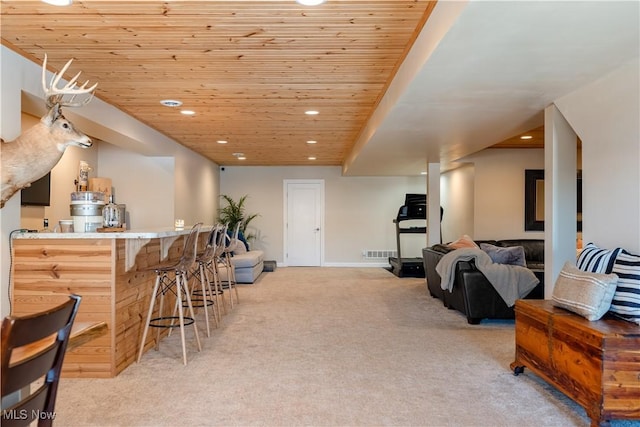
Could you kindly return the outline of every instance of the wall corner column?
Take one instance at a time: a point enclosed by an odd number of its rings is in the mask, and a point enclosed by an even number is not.
[[[569,261],[576,262],[577,218],[577,136],[565,118],[555,105],[551,105],[545,109],[545,214],[545,299],[551,299],[555,282],[565,262]]]
[[[21,89],[22,83],[21,62],[18,55],[4,46],[0,46],[0,136],[9,142],[21,134]],[[11,198],[0,211],[0,237],[2,241],[0,248],[0,314],[2,318],[10,314],[10,302],[8,297],[10,284],[9,278],[11,269],[10,245],[11,231],[20,228],[20,194],[18,193]]]
[[[440,199],[440,163],[427,163],[427,173],[426,177],[427,183],[427,242],[428,247],[441,242],[441,223],[440,208],[441,204]]]

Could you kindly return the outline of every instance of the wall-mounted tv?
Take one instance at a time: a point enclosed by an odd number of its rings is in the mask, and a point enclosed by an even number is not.
[[[26,206],[50,206],[50,186],[51,174],[50,172],[41,178],[31,183],[32,185],[21,190],[21,205]]]

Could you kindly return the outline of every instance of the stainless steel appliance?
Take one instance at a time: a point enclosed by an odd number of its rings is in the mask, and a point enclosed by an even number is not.
[[[105,194],[101,192],[84,191],[72,192],[71,197],[70,212],[74,222],[74,232],[96,232],[98,228],[102,227],[103,221],[103,209],[105,205]]]

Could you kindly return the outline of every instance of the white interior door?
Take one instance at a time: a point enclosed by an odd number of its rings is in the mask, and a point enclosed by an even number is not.
[[[285,222],[284,226],[285,234],[285,251],[284,258],[287,266],[322,266],[322,260],[324,214],[324,180],[285,180]]]

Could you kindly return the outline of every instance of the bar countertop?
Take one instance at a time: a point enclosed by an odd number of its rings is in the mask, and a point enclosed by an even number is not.
[[[160,239],[161,260],[165,260],[172,244],[180,237],[184,235],[188,235],[191,230],[192,226],[186,226],[183,228],[172,228],[170,227],[162,228],[131,230],[119,232],[83,232],[79,233],[71,232],[66,233],[56,232],[17,232],[12,235],[12,239],[39,240],[45,245],[56,240],[88,239],[114,240],[123,239],[125,243],[125,268],[127,272],[134,267],[136,257],[140,250],[153,239]],[[200,232],[206,232],[211,230],[212,226],[202,226]]]
[[[54,232],[18,232],[11,235],[15,239],[150,239],[157,238],[176,237],[187,234],[191,231],[191,226],[186,226],[183,228],[174,228],[170,227],[162,228],[154,228],[133,230],[129,230],[118,232],[81,232],[77,233],[73,232],[66,233]],[[200,232],[210,230],[210,226],[202,226]]]

